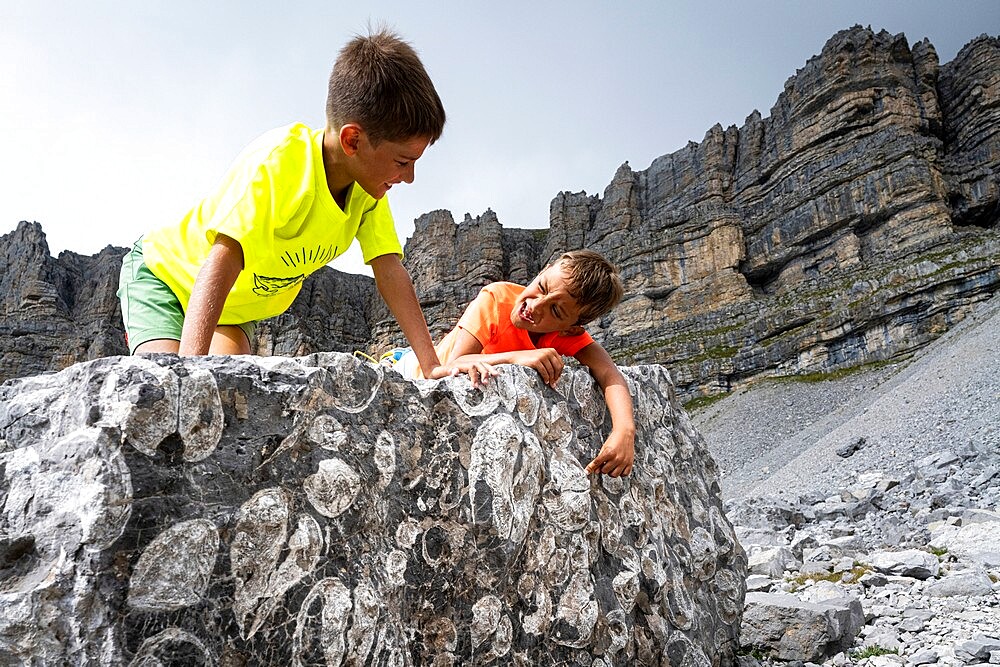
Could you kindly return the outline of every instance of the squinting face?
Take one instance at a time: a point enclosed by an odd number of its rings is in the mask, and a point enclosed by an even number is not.
[[[556,263],[543,271],[529,284],[518,298],[511,314],[511,321],[515,327],[534,333],[547,333],[567,330],[577,324],[581,309],[576,299],[569,294],[566,288],[566,278],[560,263]]]
[[[370,195],[376,199],[381,199],[393,185],[401,182],[412,183],[414,179],[414,164],[422,155],[429,144],[429,139],[425,137],[414,138],[400,142],[384,141],[373,147],[366,134],[362,134],[355,157],[354,180]]]

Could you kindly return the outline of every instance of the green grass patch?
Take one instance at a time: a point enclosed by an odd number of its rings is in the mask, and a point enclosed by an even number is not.
[[[929,547],[928,551],[937,557],[940,558],[944,556],[948,553],[948,549],[945,547]]]
[[[712,395],[699,397],[689,400],[683,404],[684,409],[690,412],[698,410],[709,406],[729,396],[729,393],[721,393]]]
[[[862,660],[871,657],[894,654],[892,655],[898,655],[899,653],[898,649],[892,648],[888,648],[878,645],[873,645],[851,652],[851,658],[855,660]]]
[[[619,350],[611,350],[616,355],[631,356],[652,350],[663,349],[673,349],[677,354],[681,354],[680,348],[683,344],[696,340],[701,340],[714,338],[730,332],[744,328],[746,323],[729,325],[709,330],[702,330],[692,331],[670,337],[658,338],[644,343]],[[680,360],[685,363],[691,360],[691,358],[684,358]],[[708,354],[707,349],[702,355]],[[716,351],[721,348],[712,348]],[[735,350],[737,348],[724,348]]]
[[[834,583],[841,583],[850,575],[847,582],[857,582],[863,575],[872,571],[870,566],[856,562],[851,570],[841,572],[819,573],[801,574],[785,579],[792,583],[792,593],[810,584],[819,581],[826,581]]]
[[[741,656],[749,656],[754,658],[759,661],[766,660],[769,656],[769,654],[765,648],[755,645],[750,645],[746,646],[741,646],[737,653]]]
[[[739,350],[739,348],[727,346],[717,346],[708,349],[697,355],[684,359],[683,363],[698,363],[709,360],[727,359],[735,356]]]
[[[896,359],[876,361],[849,367],[840,368],[829,372],[818,372],[804,373],[792,375],[772,376],[766,379],[782,382],[796,382],[815,383],[840,379],[865,371],[872,370],[900,363],[903,358],[896,358]]]

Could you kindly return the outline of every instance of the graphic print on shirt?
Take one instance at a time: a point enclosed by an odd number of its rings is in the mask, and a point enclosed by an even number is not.
[[[304,273],[293,277],[272,277],[264,276],[254,273],[254,285],[253,292],[259,296],[266,297],[275,295],[290,289],[303,281],[305,277]]]
[[[268,297],[287,291],[302,282],[307,275],[330,261],[336,256],[339,246],[330,245],[326,247],[320,246],[307,251],[304,247],[296,251],[286,251],[280,258],[287,267],[291,268],[307,264],[314,266],[304,273],[289,277],[280,277],[264,276],[254,272],[254,285],[253,292],[259,296]]]
[[[303,264],[311,264],[324,265],[336,256],[339,246],[330,245],[324,248],[318,245],[315,249],[311,249],[307,252],[304,247],[296,251],[286,251],[280,258],[285,265],[291,268]]]

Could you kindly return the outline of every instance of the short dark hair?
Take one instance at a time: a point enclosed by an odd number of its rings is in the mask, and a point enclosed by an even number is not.
[[[621,301],[624,293],[622,282],[616,267],[599,253],[586,249],[563,253],[556,262],[561,264],[565,274],[567,292],[577,301],[581,308],[578,324],[584,324],[608,313]]]
[[[384,28],[373,34],[355,37],[341,50],[330,74],[326,112],[328,127],[338,130],[347,123],[358,123],[375,145],[383,140],[400,141],[418,137],[428,137],[433,144],[441,135],[445,121],[445,111],[432,82],[415,50],[395,33]]]

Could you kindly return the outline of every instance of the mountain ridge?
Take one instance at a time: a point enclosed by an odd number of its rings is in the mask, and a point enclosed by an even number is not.
[[[833,371],[908,356],[962,320],[971,309],[997,292],[1000,276],[1000,39],[984,35],[971,40],[949,64],[939,65],[933,46],[925,39],[910,46],[904,36],[857,27],[838,32],[787,81],[767,119],[752,111],[742,127],[711,126],[703,140],[658,158],[643,172],[622,164],[601,196],[562,192],[551,201],[549,229],[504,228],[492,210],[456,222],[449,211],[432,211],[417,219],[405,259],[435,339],[450,329],[481,286],[495,280],[527,281],[562,251],[585,246],[601,251],[621,267],[627,297],[615,312],[587,328],[623,365],[654,362],[670,367],[683,400],[722,394],[762,377]],[[60,368],[76,360],[125,352],[114,291],[118,248],[107,248],[87,267],[79,255],[50,259],[41,228],[27,223],[0,239],[0,264],[6,267],[0,326],[0,345],[0,380]],[[312,275],[289,313],[261,324],[255,352],[298,356],[321,350],[378,352],[403,341],[370,279],[326,269]]]

